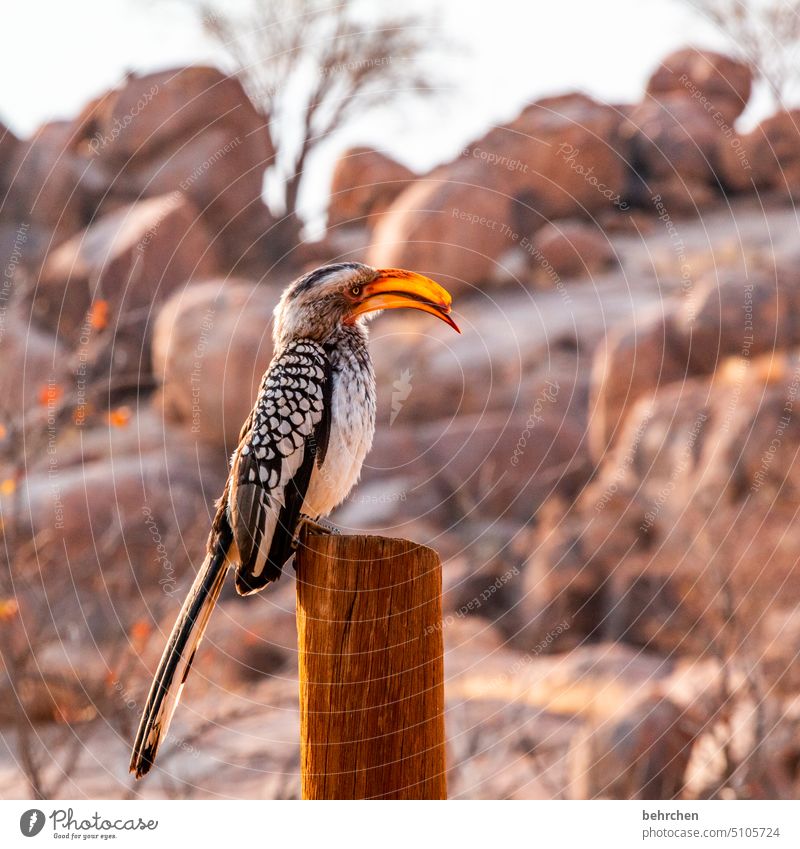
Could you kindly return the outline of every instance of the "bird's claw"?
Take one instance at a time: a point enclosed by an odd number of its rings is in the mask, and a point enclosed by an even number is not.
[[[326,535],[340,535],[341,532],[331,523],[323,519],[317,519],[315,520],[302,514],[295,529],[295,533],[292,542],[292,548],[297,549],[301,542],[302,534],[310,532]]]

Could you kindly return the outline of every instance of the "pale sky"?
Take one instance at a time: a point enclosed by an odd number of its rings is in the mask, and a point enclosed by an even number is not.
[[[540,96],[578,88],[610,103],[639,100],[647,77],[663,54],[687,44],[725,49],[725,38],[678,0],[490,0],[428,0],[424,7],[439,8],[439,20],[446,36],[459,47],[444,60],[442,73],[457,84],[456,91],[432,107],[387,120],[367,119],[351,130],[344,141],[373,143],[420,171],[449,158],[492,124],[513,118],[523,103]],[[189,63],[224,64],[225,58],[203,33],[196,15],[188,3],[177,0],[28,0],[2,4],[4,85],[0,88],[0,119],[25,136],[44,120],[73,116],[89,98],[116,84],[128,70],[147,71]],[[745,125],[764,114],[766,99],[757,97],[744,117]],[[397,9],[397,0],[370,0],[370,6]],[[323,176],[331,161],[313,164]]]

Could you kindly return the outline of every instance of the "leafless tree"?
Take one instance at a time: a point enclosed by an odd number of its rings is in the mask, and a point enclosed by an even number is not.
[[[271,173],[277,194],[276,203],[284,217],[282,232],[288,246],[295,243],[303,226],[296,211],[310,157],[351,121],[378,107],[395,106],[401,101],[431,94],[433,71],[425,66],[427,57],[432,56],[431,45],[442,46],[442,39],[432,33],[432,22],[419,16],[387,14],[353,0],[251,0],[249,11],[240,16],[213,5],[199,4],[204,29],[232,56],[247,92],[268,121],[275,158]]]
[[[800,77],[800,0],[684,0],[727,35],[735,48],[751,65],[758,76],[766,82],[777,105],[784,104],[789,91]]]

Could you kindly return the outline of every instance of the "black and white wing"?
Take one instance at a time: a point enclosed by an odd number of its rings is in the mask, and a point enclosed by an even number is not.
[[[234,456],[228,502],[229,514],[241,561],[236,573],[236,590],[243,595],[255,592],[280,577],[282,568],[292,554],[292,542],[315,462],[320,466],[324,459],[330,428],[332,379],[330,359],[322,346],[311,340],[299,340],[290,344],[271,364],[265,376],[247,429]]]

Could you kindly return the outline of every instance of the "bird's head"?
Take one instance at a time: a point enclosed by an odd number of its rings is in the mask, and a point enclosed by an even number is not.
[[[416,273],[399,269],[376,269],[361,263],[347,262],[320,267],[302,276],[286,288],[275,310],[274,334],[276,345],[285,344],[296,338],[310,338],[323,342],[341,326],[353,325],[382,310],[405,307],[424,311],[436,316],[459,332],[459,328],[450,316],[452,299],[448,292],[432,280]]]

